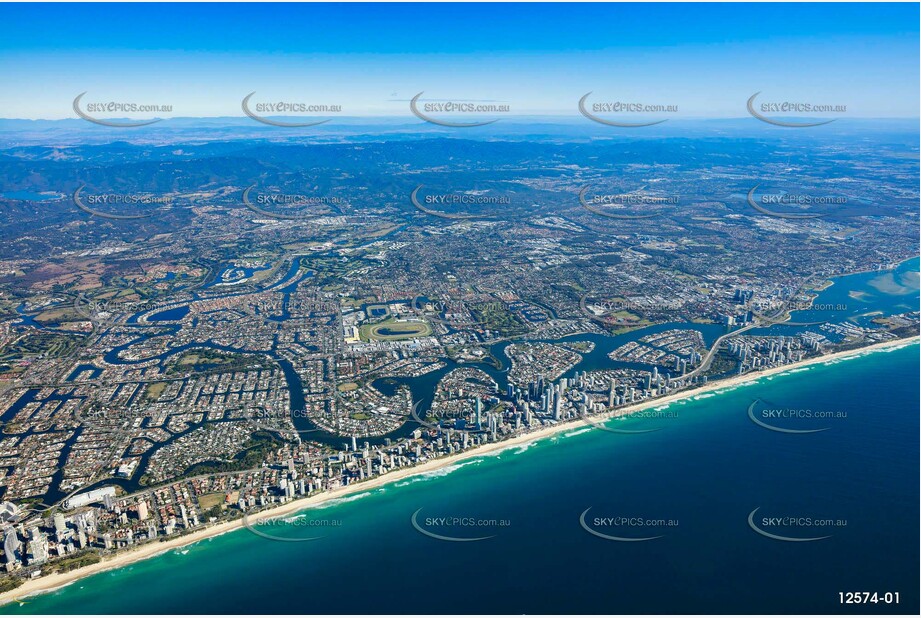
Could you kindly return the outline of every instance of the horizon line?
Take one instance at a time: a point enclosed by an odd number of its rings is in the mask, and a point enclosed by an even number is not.
[[[327,118],[335,119],[364,120],[383,119],[416,121],[421,124],[426,122],[410,115],[354,115],[344,116],[317,114],[313,115],[289,116],[264,116],[273,119],[290,119],[297,120]],[[109,117],[104,120],[155,120],[159,121],[180,120],[251,120],[246,114],[238,116],[221,115],[217,116],[170,116],[164,117],[156,116],[137,118],[124,116],[120,117]],[[502,116],[496,120],[537,119],[571,120],[584,123],[585,119],[576,114],[563,112],[556,114],[552,113],[536,114],[519,114],[512,116]],[[670,117],[666,120],[709,120],[716,121],[739,120],[749,120],[754,119],[749,115],[737,116],[688,116]],[[869,115],[853,116],[839,117],[835,120],[908,120],[921,121],[921,116],[873,116]],[[77,116],[71,117],[47,118],[0,117],[0,121],[47,122],[85,121]],[[780,118],[802,119],[802,116],[776,116]]]

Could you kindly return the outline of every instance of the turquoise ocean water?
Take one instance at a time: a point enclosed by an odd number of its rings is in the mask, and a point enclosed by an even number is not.
[[[916,344],[758,379],[752,384],[674,404],[649,418],[610,422],[612,428],[657,430],[636,435],[581,428],[333,502],[264,531],[286,539],[322,537],[313,541],[281,542],[240,530],[118,570],[102,573],[50,593],[1,607],[4,613],[651,613],[918,612],[919,349]],[[839,591],[898,592],[900,604],[839,605]],[[771,410],[826,412],[826,418],[770,417]],[[758,420],[782,429],[824,431],[794,434],[767,430],[750,419],[749,408]],[[825,538],[815,541],[780,541],[756,532],[748,522],[753,509],[752,523],[764,532],[787,538]],[[458,538],[490,537],[479,541],[441,541],[423,532]],[[589,531],[622,538],[656,538],[646,541],[612,541]],[[456,518],[461,521],[443,525],[439,517]]]

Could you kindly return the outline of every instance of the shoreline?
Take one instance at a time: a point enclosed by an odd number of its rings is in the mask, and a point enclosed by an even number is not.
[[[247,518],[250,523],[284,516],[309,509],[343,497],[368,491],[412,477],[426,474],[462,461],[491,454],[553,436],[562,432],[594,425],[612,418],[627,416],[645,410],[664,406],[700,395],[756,382],[765,377],[845,358],[855,357],[892,348],[916,345],[921,341],[921,335],[907,337],[810,358],[799,362],[710,382],[705,385],[645,401],[609,412],[593,415],[588,419],[576,418],[538,429],[494,443],[483,445],[455,454],[430,460],[412,467],[396,470],[374,478],[292,501],[251,515]],[[24,582],[21,586],[0,594],[0,606],[62,588],[88,576],[123,567],[148,558],[236,530],[245,529],[241,519],[220,523],[165,542],[148,543],[135,549],[65,573],[57,573]]]

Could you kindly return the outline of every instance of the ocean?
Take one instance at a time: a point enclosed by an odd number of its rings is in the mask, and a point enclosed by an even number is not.
[[[632,433],[582,428],[345,498],[284,521],[236,531],[117,570],[101,573],[53,592],[1,607],[3,613],[682,613],[919,613],[919,347],[914,344],[791,371],[652,411],[645,417],[610,422],[605,426]],[[879,592],[878,604],[840,604],[840,592]]]

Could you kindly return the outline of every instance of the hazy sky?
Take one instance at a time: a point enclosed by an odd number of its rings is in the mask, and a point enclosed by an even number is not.
[[[915,4],[555,5],[476,4],[404,4],[278,5],[212,4],[0,5],[0,75],[0,118],[73,118],[72,99],[86,90],[86,101],[173,105],[173,116],[242,116],[241,97],[256,90],[254,101],[284,101],[342,105],[342,115],[409,115],[408,100],[422,90],[432,99],[506,102],[514,114],[577,114],[576,101],[590,90],[597,101],[626,101],[679,106],[673,117],[744,117],[746,99],[759,90],[766,100],[846,105],[853,117],[917,117],[919,113],[919,6]]]

